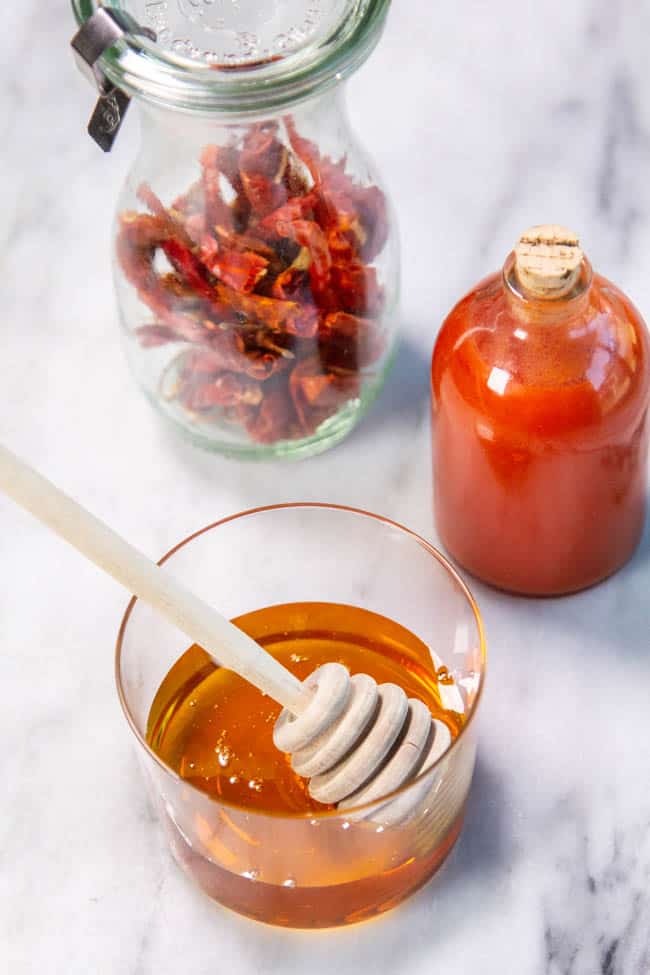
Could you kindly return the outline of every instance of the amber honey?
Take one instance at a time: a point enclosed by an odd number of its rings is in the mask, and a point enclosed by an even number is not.
[[[280,707],[232,672],[216,667],[204,651],[192,645],[166,675],[150,708],[147,742],[168,767],[205,796],[188,789],[173,811],[167,810],[175,855],[211,896],[245,914],[276,923],[301,926],[323,926],[363,919],[388,908],[429,878],[453,844],[460,827],[461,813],[445,818],[441,835],[427,834],[418,823],[385,830],[376,823],[340,813],[310,798],[305,780],[293,773],[288,757],[276,749],[271,736]],[[392,681],[426,703],[434,716],[446,723],[455,738],[465,721],[461,709],[453,710],[453,681],[444,667],[437,667],[430,649],[408,630],[383,617],[358,608],[322,603],[295,603],[261,609],[233,620],[302,680],[324,662],[339,661],[353,673],[368,673],[379,683]]]

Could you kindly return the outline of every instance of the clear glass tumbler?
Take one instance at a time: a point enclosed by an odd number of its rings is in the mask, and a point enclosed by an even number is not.
[[[145,741],[149,709],[163,678],[189,645],[190,640],[136,598],[130,601],[117,640],[116,675],[121,705],[137,741],[137,749],[153,801],[177,862],[213,899],[242,914],[268,923],[311,928],[340,925],[363,920],[395,906],[429,879],[444,861],[459,835],[474,765],[476,745],[474,719],[483,686],[486,650],[479,610],[463,582],[443,556],[418,535],[384,518],[353,509],[322,504],[293,504],[254,509],[215,523],[184,540],[161,560],[179,580],[231,618],[274,604],[315,601],[351,605],[387,617],[416,635],[431,651],[431,669],[445,675],[440,687],[453,695],[452,708],[463,715],[463,729],[431,768],[393,795],[413,807],[410,816],[399,825],[382,824],[381,809],[387,799],[354,809],[282,815],[263,813],[212,798],[186,782],[162,762]]]

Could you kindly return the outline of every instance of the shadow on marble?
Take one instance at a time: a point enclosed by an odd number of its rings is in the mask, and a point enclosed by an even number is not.
[[[596,653],[611,660],[613,653],[623,658],[650,658],[650,597],[647,587],[647,565],[650,560],[650,521],[648,521],[639,547],[630,562],[609,579],[597,586],[573,597],[567,597],[557,602],[557,619],[559,626],[578,627],[587,638],[582,644],[585,654],[592,655]]]
[[[544,634],[543,653],[547,656],[555,646],[566,656],[567,644],[566,637],[570,637],[571,654],[577,659],[607,663],[615,659],[626,660],[650,658],[650,598],[647,587],[647,567],[650,560],[650,518],[648,518],[640,544],[632,559],[616,573],[604,581],[584,591],[564,596],[539,599],[507,595],[484,589],[478,604],[498,603],[501,611],[506,609],[512,625],[518,624],[523,633],[533,623],[538,634]],[[534,640],[529,649],[537,644]]]
[[[646,519],[645,529],[639,546],[630,564],[632,565],[645,566],[650,560],[650,498],[648,498],[648,515]]]
[[[384,387],[367,416],[348,438],[350,442],[362,437],[373,437],[381,432],[389,423],[412,428],[420,418],[425,401],[428,401],[430,381],[430,352],[425,353],[406,335],[400,341],[393,366],[387,377]]]
[[[503,786],[496,771],[481,754],[479,743],[479,751],[465,814],[465,820],[460,838],[445,867],[420,896],[427,896],[429,890],[437,895],[454,898],[454,886],[467,884],[473,875],[479,873],[483,881],[491,872],[503,869],[503,862],[508,853],[507,838],[508,834],[504,820],[506,810],[503,799]]]

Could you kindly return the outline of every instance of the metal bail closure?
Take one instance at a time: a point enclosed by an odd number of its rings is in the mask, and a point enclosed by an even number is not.
[[[102,6],[84,23],[71,42],[77,66],[90,83],[99,90],[99,97],[88,125],[88,132],[95,142],[106,152],[110,151],[114,143],[130,102],[129,96],[110,82],[102,71],[99,60],[104,52],[127,34],[145,36],[155,41],[157,37],[152,30],[142,27],[129,14]]]

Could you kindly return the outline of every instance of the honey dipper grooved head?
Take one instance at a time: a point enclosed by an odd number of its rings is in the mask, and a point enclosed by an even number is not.
[[[295,715],[285,708],[279,716],[274,729],[274,744],[281,750],[292,754],[292,768],[299,774],[310,778],[309,793],[316,801],[336,803],[345,808],[379,800],[408,782],[434,762],[448,747],[451,737],[442,722],[434,721],[427,707],[418,699],[408,699],[401,687],[391,683],[378,685],[370,676],[362,674],[351,677],[343,665],[332,663],[319,667],[304,683],[305,690],[312,695],[303,713]],[[402,796],[400,817],[410,812],[410,805]]]
[[[572,231],[558,225],[540,225],[527,230],[520,238],[515,250],[515,270],[516,276],[524,291],[532,297],[546,299],[566,296],[574,287],[579,277],[583,256],[577,235]]]

